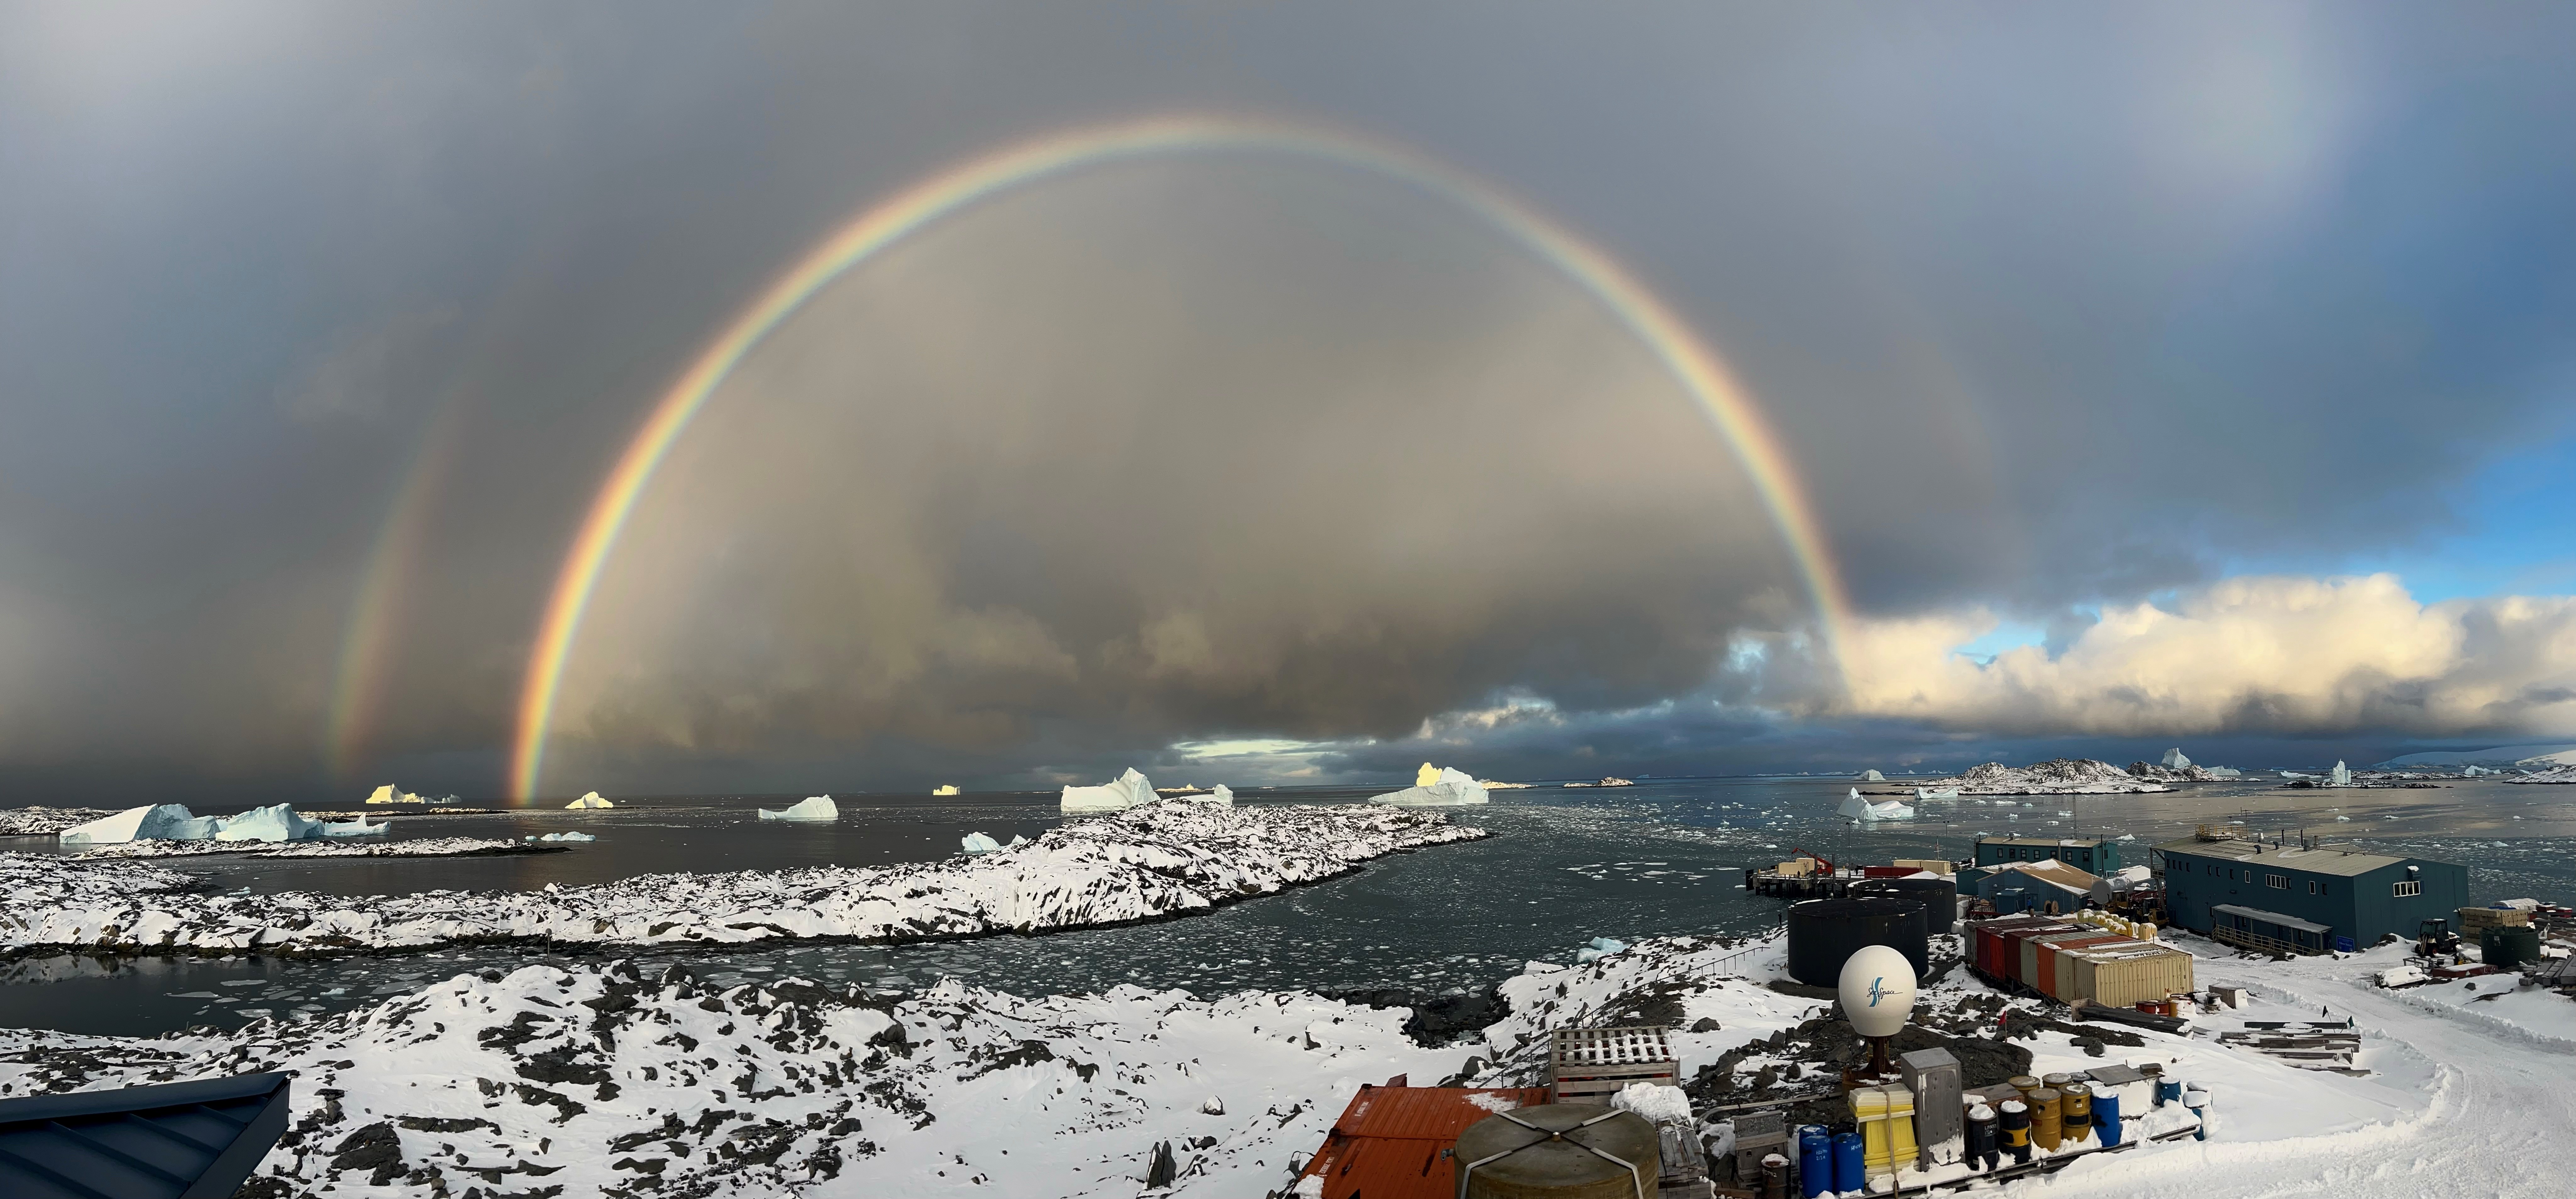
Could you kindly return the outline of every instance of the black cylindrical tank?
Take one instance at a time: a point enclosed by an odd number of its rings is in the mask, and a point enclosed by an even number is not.
[[[1842,966],[1854,952],[1868,945],[1885,945],[1900,952],[1920,977],[1928,970],[1928,950],[1924,904],[1915,900],[1882,897],[1819,900],[1792,905],[1786,917],[1788,969],[1792,977],[1805,985],[1830,988],[1838,985]]]
[[[1857,894],[1888,897],[1918,902],[1924,904],[1926,935],[1943,935],[1956,933],[1958,892],[1954,878],[1936,877],[1932,878],[1902,878],[1871,880],[1856,890]]]

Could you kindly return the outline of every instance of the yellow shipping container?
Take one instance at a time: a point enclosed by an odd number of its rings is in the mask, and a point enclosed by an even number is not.
[[[1814,859],[1802,858],[1778,864],[1777,874],[1786,877],[1804,877],[1811,873],[1815,865]]]
[[[1947,860],[1935,859],[1895,859],[1890,863],[1894,866],[1902,867],[1944,875],[1955,874],[1955,863]]]
[[[2160,944],[2130,941],[2086,947],[2070,951],[2060,969],[2063,974],[2066,963],[2073,966],[2072,987],[2062,986],[2063,998],[2070,1002],[2080,998],[2107,1006],[2130,1007],[2141,1001],[2160,1001],[2173,994],[2195,991],[2192,955]]]

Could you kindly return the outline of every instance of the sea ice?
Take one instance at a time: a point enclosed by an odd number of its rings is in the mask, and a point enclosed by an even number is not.
[[[1453,768],[1434,769],[1426,763],[1414,786],[1401,790],[1372,796],[1369,803],[1402,807],[1450,806],[1484,804],[1491,802],[1486,792],[1470,775]]]
[[[591,791],[565,806],[569,810],[608,809],[614,806],[612,802],[604,798],[597,791]]]
[[[1065,786],[1060,799],[1060,811],[1065,814],[1096,814],[1118,812],[1155,799],[1156,794],[1148,778],[1131,767],[1127,769],[1116,779],[1106,784],[1095,786]]]
[[[348,838],[386,835],[392,826],[389,821],[369,824],[362,814],[358,819],[352,822],[325,822],[320,825],[321,834],[327,838]]]
[[[784,810],[758,809],[758,820],[824,823],[836,822],[839,815],[836,803],[829,795],[808,797]]]
[[[535,842],[566,843],[593,842],[597,839],[594,835],[573,831],[528,836],[526,840]]]
[[[961,847],[963,852],[970,855],[980,855],[998,852],[1002,846],[988,835],[981,832],[971,832],[961,839]]]

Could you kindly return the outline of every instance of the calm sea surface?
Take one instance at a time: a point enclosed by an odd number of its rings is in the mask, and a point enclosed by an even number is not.
[[[1778,923],[1782,905],[1741,891],[1742,866],[1779,860],[1795,847],[1864,863],[1919,856],[1964,857],[1977,834],[2136,836],[2139,849],[2211,820],[2242,819],[2258,829],[2301,829],[2383,850],[2466,862],[2473,902],[2527,895],[2564,902],[2576,894],[2576,788],[2458,781],[2430,790],[2290,790],[2267,778],[2141,796],[2051,797],[1922,805],[1922,819],[1859,827],[1833,814],[1850,780],[1765,777],[1647,780],[1633,788],[1498,790],[1491,806],[1452,814],[1497,836],[1383,859],[1352,875],[1178,921],[1032,937],[1009,936],[901,947],[833,946],[628,954],[653,970],[675,960],[720,983],[792,976],[900,992],[948,978],[1024,993],[1097,991],[1123,982],[1214,995],[1237,989],[1403,987],[1426,991],[1478,990],[1530,959],[1565,960],[1589,938],[1762,931]],[[580,828],[600,838],[571,852],[506,858],[291,862],[219,857],[166,861],[222,887],[351,895],[437,889],[536,889],[680,870],[716,871],[931,860],[955,853],[960,836],[979,829],[1003,841],[1056,824],[1055,795],[841,798],[842,820],[829,828],[757,823],[752,808],[782,798],[632,800],[611,811],[401,817],[394,837],[513,836]],[[214,959],[47,957],[0,962],[0,1025],[133,1035],[345,1009],[467,971],[573,959],[521,951],[471,949],[325,962],[260,956]],[[1239,794],[1244,804],[1359,802],[1367,790],[1282,789]],[[0,848],[46,852],[51,840],[0,838]]]

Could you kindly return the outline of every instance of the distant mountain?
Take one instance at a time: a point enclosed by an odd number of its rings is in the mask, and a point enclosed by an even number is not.
[[[2401,756],[2377,764],[2372,768],[2401,770],[2412,768],[2441,767],[2456,768],[2472,764],[2487,767],[2497,767],[2517,765],[2550,766],[2576,763],[2576,743],[2508,746],[2473,751],[2416,753]],[[2547,762],[2533,762],[2540,758],[2548,758]]]

